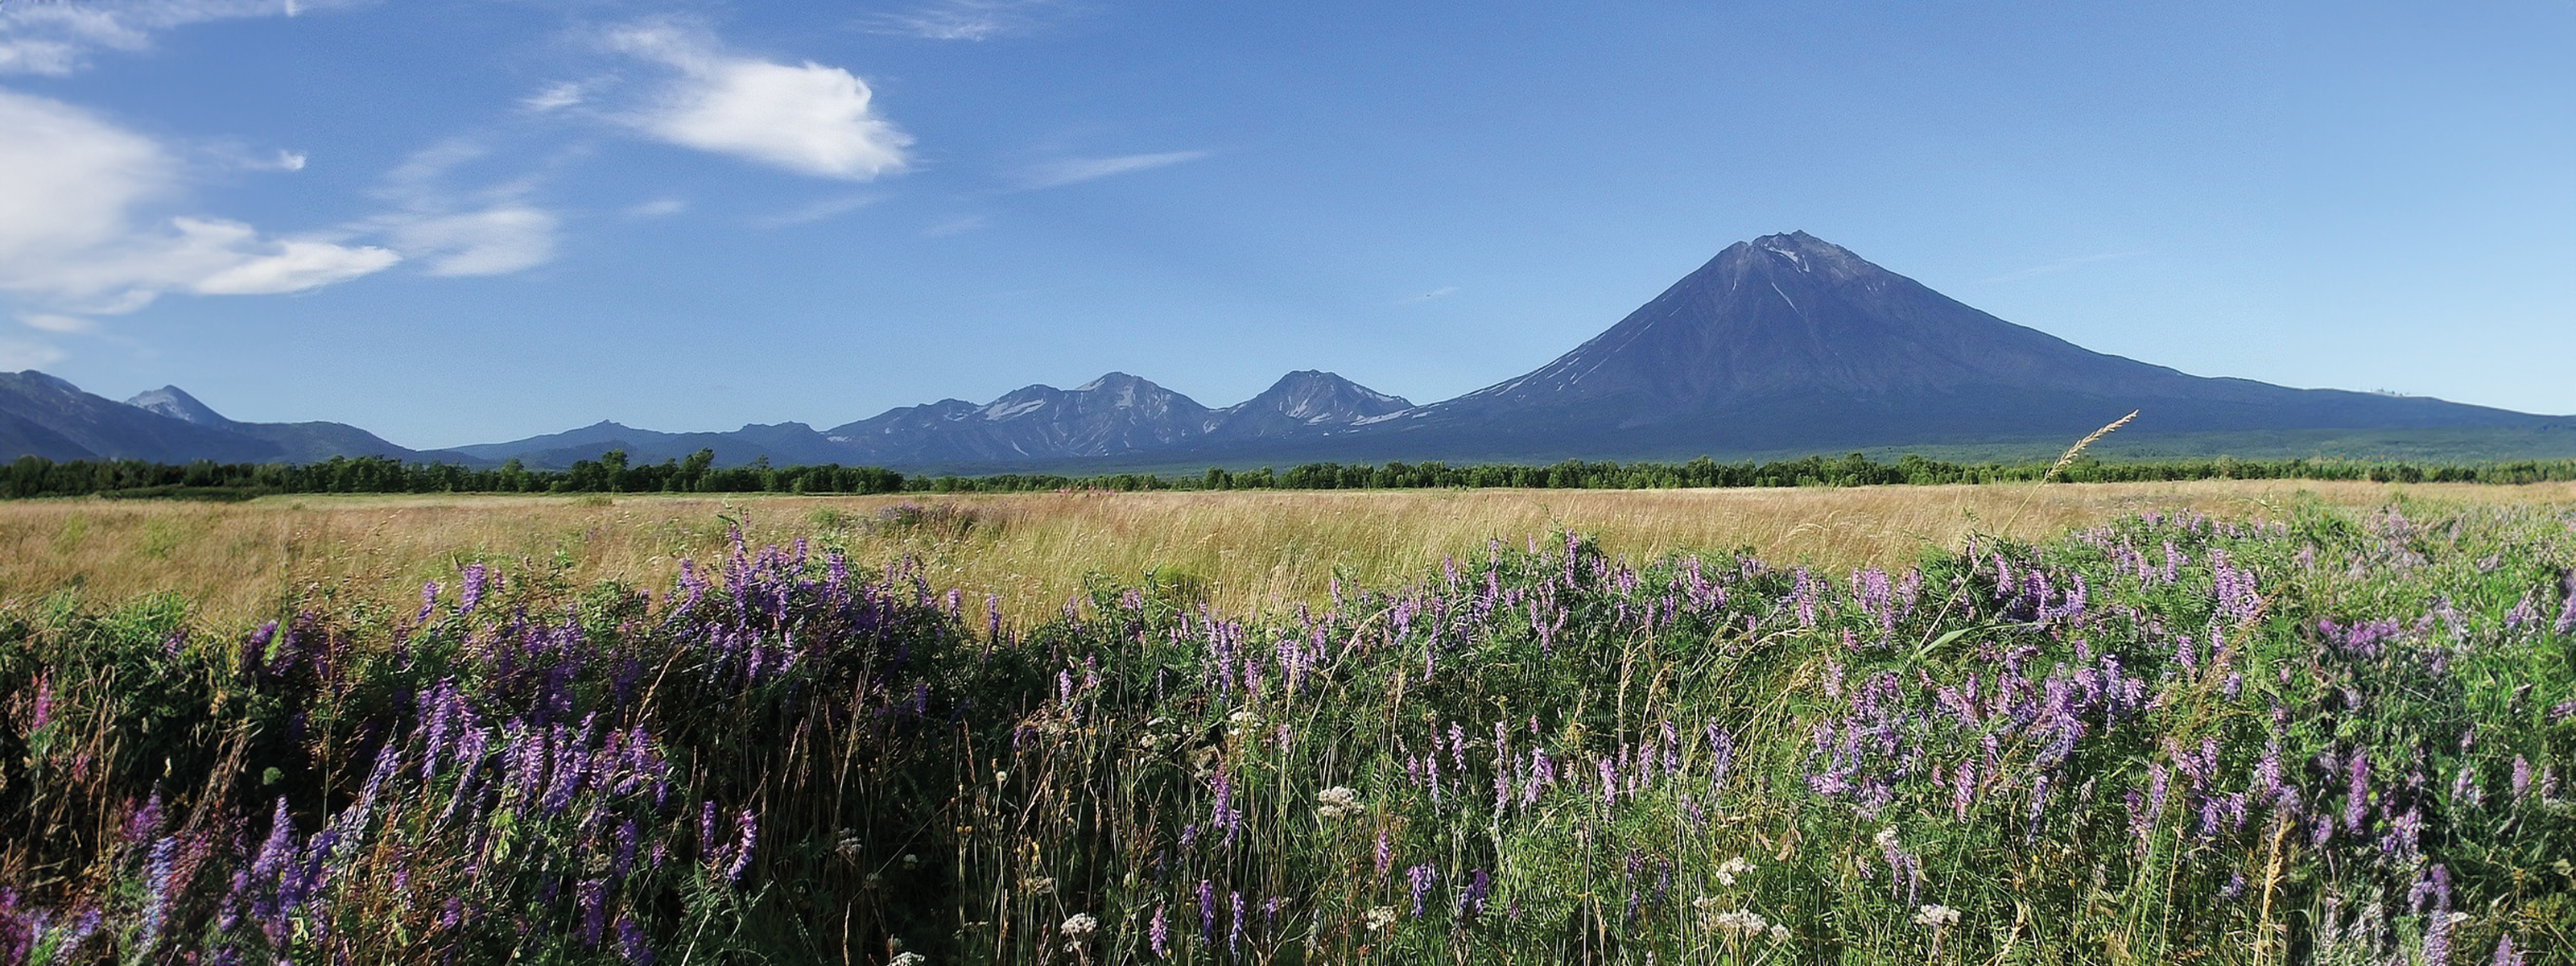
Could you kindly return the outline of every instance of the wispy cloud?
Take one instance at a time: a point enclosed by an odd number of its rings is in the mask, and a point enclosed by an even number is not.
[[[465,277],[512,274],[540,266],[555,258],[560,220],[551,212],[525,204],[503,204],[468,212],[399,218],[388,225],[387,238],[396,249],[423,260],[430,276]]]
[[[1446,297],[1459,291],[1458,286],[1444,286],[1425,292],[1401,297],[1392,301],[1390,305],[1406,305],[1417,304]]]
[[[689,203],[684,199],[673,197],[665,197],[642,202],[626,208],[623,213],[627,217],[633,219],[649,219],[667,217],[681,213],[689,209]]]
[[[1123,174],[1169,166],[1199,160],[1210,156],[1212,152],[1201,150],[1179,151],[1085,159],[1072,159],[1035,166],[1023,172],[1019,180],[1022,188],[1034,190],[1057,187]]]
[[[860,21],[860,28],[877,33],[947,41],[979,41],[1037,31],[1079,9],[1061,0],[936,0],[906,11],[876,15]]]
[[[341,6],[356,0],[124,0],[117,2],[0,3],[0,74],[19,73],[59,76],[70,74],[86,66],[90,56],[99,50],[138,52],[150,49],[155,34],[191,24],[218,20],[295,15],[303,10]]]
[[[819,200],[815,202],[756,220],[755,224],[761,228],[774,229],[815,223],[835,218],[879,202],[883,196],[875,194],[849,194]]]
[[[728,52],[708,31],[675,21],[661,21],[615,30],[607,37],[609,48],[670,68],[676,75],[653,104],[624,115],[624,122],[649,136],[684,147],[730,155],[808,175],[862,181],[904,170],[912,138],[874,111],[870,86],[847,70],[813,63],[785,64]]]
[[[382,247],[350,245],[322,236],[274,236],[238,222],[207,216],[165,214],[188,180],[184,166],[161,143],[58,101],[0,90],[0,174],[0,289],[36,303],[36,315],[65,317],[133,312],[166,293],[269,294],[312,289],[379,271],[400,260],[398,253]]]
[[[76,334],[88,332],[97,327],[93,320],[64,315],[47,313],[25,313],[18,316],[19,321],[26,326],[42,331],[61,334]]]
[[[0,338],[0,370],[40,369],[58,362],[67,357],[66,351],[52,344],[39,341],[11,338]]]
[[[552,84],[520,100],[522,108],[539,113],[556,111],[582,104],[586,99],[587,92],[584,83],[566,81]]]
[[[393,249],[421,263],[430,276],[471,277],[512,274],[541,266],[554,258],[560,248],[561,217],[529,200],[543,178],[541,174],[523,174],[477,188],[454,188],[459,170],[496,155],[490,145],[472,136],[448,139],[415,152],[388,173],[379,194],[396,209],[359,223],[358,230],[382,237]]]
[[[1982,281],[1988,284],[2002,284],[2055,274],[2090,264],[2127,258],[2142,254],[2141,250],[2070,257],[2005,273]]]

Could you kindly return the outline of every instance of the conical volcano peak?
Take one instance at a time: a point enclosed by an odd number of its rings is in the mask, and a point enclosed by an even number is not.
[[[1833,282],[1846,282],[1886,271],[1848,250],[1802,231],[1768,235],[1729,248],[1717,261],[1732,261],[1740,267],[1762,264],[1803,274],[1816,275]]]

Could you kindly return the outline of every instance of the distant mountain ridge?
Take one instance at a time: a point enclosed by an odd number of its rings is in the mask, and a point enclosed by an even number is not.
[[[112,404],[43,373],[0,374],[0,449],[58,458],[105,456],[164,460],[301,461],[353,454],[561,467],[619,448],[634,462],[658,462],[712,449],[717,463],[882,465],[910,472],[1101,471],[1132,467],[1389,460],[1550,462],[1567,458],[1637,460],[1915,446],[1953,447],[2070,439],[2135,408],[2143,415],[2124,435],[2201,439],[2211,434],[2444,429],[2521,439],[2570,427],[2571,420],[2416,397],[2282,387],[2243,379],[2207,378],[2088,349],[1984,313],[1802,231],[1735,243],[1597,336],[1533,371],[1451,399],[1419,406],[1321,370],[1293,371],[1250,400],[1215,409],[1139,376],[1114,371],[1070,390],[1032,384],[982,404],[953,399],[902,407],[819,431],[803,423],[751,424],[730,432],[665,433],[607,421],[559,433],[426,454],[403,449],[343,423],[234,423],[174,386]]]
[[[85,459],[132,459],[177,464],[203,459],[229,463],[314,462],[336,457],[378,456],[406,461],[461,460],[460,454],[418,451],[398,446],[355,427],[333,422],[253,423],[229,420],[173,385],[150,391],[121,403],[83,391],[70,382],[33,370],[0,374],[0,457],[31,455],[58,461]]]

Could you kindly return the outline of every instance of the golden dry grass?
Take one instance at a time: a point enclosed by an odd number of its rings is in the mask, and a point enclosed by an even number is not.
[[[1927,548],[1953,548],[1973,532],[2037,539],[2146,509],[2191,509],[2228,518],[2275,518],[2300,499],[2364,509],[2401,495],[2450,503],[2517,503],[2576,508],[2576,483],[2517,487],[2281,481],[2202,481],[2189,483],[2008,485],[1826,489],[1607,491],[1538,490],[1073,494],[864,497],[549,497],[439,496],[275,497],[234,505],[83,499],[0,503],[0,600],[32,598],[68,588],[107,604],[161,591],[184,594],[212,626],[240,626],[310,599],[412,602],[423,580],[451,580],[459,564],[476,559],[511,567],[558,568],[576,584],[608,579],[665,587],[683,558],[713,561],[725,551],[728,515],[748,520],[753,543],[808,536],[870,562],[913,554],[933,584],[998,596],[1015,619],[1053,612],[1093,574],[1130,582],[1154,567],[1199,582],[1220,611],[1241,614],[1321,599],[1334,573],[1357,586],[1409,581],[1446,556],[1480,553],[1492,537],[1516,542],[1562,529],[1597,535],[1605,550],[1645,560],[1674,550],[1751,550],[1769,560],[1841,570],[1870,564],[1905,565]],[[878,512],[902,503],[961,507],[978,521],[963,532],[869,525]]]

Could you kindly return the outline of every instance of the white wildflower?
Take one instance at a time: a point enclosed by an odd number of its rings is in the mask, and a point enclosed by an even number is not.
[[[1379,906],[1371,908],[1365,915],[1365,926],[1370,932],[1380,931],[1392,926],[1398,917],[1396,912],[1391,906]]]
[[[1897,844],[1898,834],[1892,826],[1881,829],[1874,837],[1874,842],[1883,850],[1893,847]]]
[[[1359,814],[1361,810],[1356,790],[1345,786],[1336,786],[1324,790],[1317,795],[1317,814],[1321,819],[1332,820]]]
[[[1729,887],[1736,886],[1738,875],[1749,874],[1754,867],[1740,855],[1727,860],[1716,868],[1713,874],[1720,884]]]
[[[1957,923],[1960,918],[1960,912],[1954,908],[1938,904],[1927,904],[1919,907],[1913,917],[1915,924],[1937,929]]]
[[[1024,890],[1034,895],[1048,895],[1054,892],[1057,880],[1052,877],[1031,877],[1023,880],[1022,885]]]
[[[911,951],[907,951],[896,954],[889,962],[890,966],[923,966],[927,961],[927,957],[920,953]]]
[[[1064,921],[1060,927],[1061,934],[1070,941],[1078,943],[1086,940],[1098,930],[1099,920],[1089,913],[1077,913]]]
[[[1765,934],[1770,925],[1763,917],[1748,910],[1740,909],[1735,911],[1720,913],[1712,917],[1712,926],[1732,939],[1741,939]]]
[[[1769,937],[1773,943],[1786,942],[1791,936],[1791,932],[1784,924],[1773,923],[1769,929]]]

